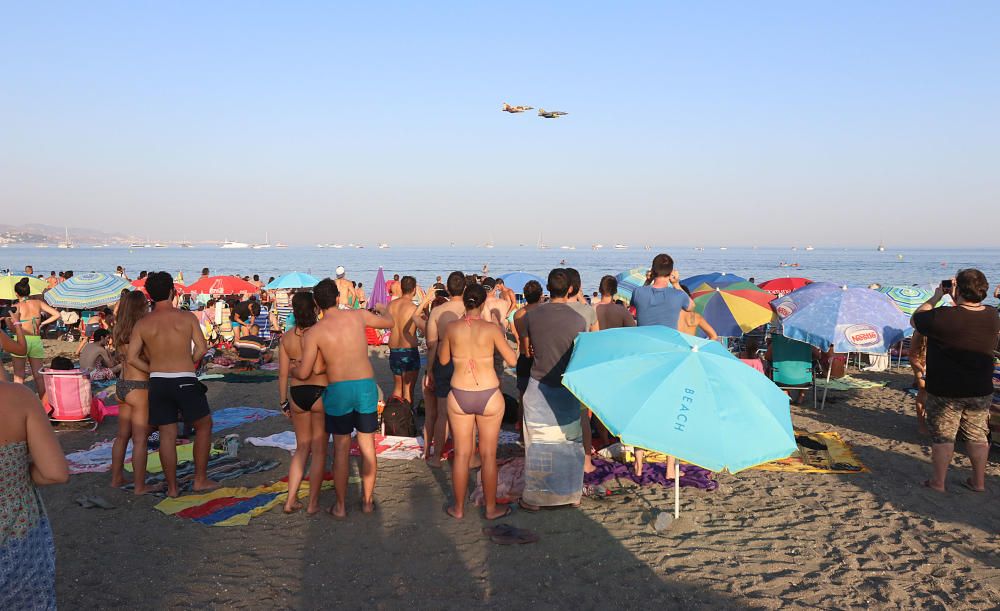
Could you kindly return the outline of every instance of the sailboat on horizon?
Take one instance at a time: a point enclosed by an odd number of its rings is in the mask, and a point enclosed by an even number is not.
[[[70,249],[74,248],[74,244],[70,240],[68,236],[68,227],[64,227],[65,233],[65,238],[63,242],[58,243],[57,247],[61,249]]]

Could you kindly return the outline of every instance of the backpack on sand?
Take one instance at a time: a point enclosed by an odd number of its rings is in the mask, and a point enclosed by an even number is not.
[[[382,413],[382,426],[384,435],[411,437],[415,437],[417,434],[416,424],[410,405],[394,397],[385,406]]]

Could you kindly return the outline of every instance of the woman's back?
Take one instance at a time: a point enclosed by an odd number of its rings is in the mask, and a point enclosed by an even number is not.
[[[303,352],[303,335],[306,330],[296,326],[289,331],[283,334],[280,341],[280,350],[285,353],[290,361],[296,362],[301,359]],[[313,375],[305,380],[298,379],[293,376],[289,376],[290,386],[309,385],[318,385],[325,386],[328,384],[327,377],[325,373],[326,368],[323,359],[322,354],[317,354],[317,360],[313,370]]]
[[[464,318],[451,323],[446,332],[449,338],[451,359],[455,365],[453,385],[464,388],[483,388],[494,387],[500,385],[493,366],[496,338],[499,331],[497,325],[482,320]]]

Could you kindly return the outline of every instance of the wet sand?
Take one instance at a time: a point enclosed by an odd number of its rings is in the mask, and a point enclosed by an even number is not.
[[[64,608],[328,608],[340,605],[398,608],[516,607],[639,608],[667,605],[689,608],[777,608],[785,606],[984,609],[1000,607],[1000,452],[992,451],[985,494],[970,493],[958,484],[970,473],[966,456],[957,454],[945,496],[920,487],[929,470],[929,441],[917,434],[906,374],[868,374],[890,381],[890,387],[834,394],[825,411],[793,407],[794,425],[802,431],[838,431],[872,472],[846,475],[776,473],[757,471],[719,475],[718,491],[682,490],[682,518],[660,533],[652,525],[658,512],[672,510],[672,491],[655,486],[601,499],[585,499],[580,508],[516,514],[504,521],[538,532],[541,542],[518,546],[494,546],[480,531],[485,524],[473,510],[460,522],[442,512],[450,496],[449,469],[431,470],[421,461],[380,460],[375,515],[361,514],[358,485],[352,485],[348,521],[338,522],[327,516],[285,515],[277,507],[243,527],[211,528],[154,511],[157,498],[138,498],[108,487],[108,473],[73,475],[69,483],[42,491],[56,535],[59,604]],[[276,407],[277,384],[209,382],[212,409],[230,406]],[[241,457],[281,459],[277,470],[241,477],[233,486],[271,483],[287,473],[289,454],[276,448],[242,447]],[[68,452],[114,435],[116,420],[111,418],[93,432],[64,432],[58,437]],[[291,428],[284,418],[274,418],[225,432],[260,436]],[[118,506],[114,510],[82,509],[72,499],[95,492]],[[373,358],[383,391],[392,391],[386,360]],[[333,501],[333,492],[323,492],[324,507]]]

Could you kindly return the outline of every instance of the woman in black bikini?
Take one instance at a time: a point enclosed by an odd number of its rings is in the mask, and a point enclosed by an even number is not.
[[[479,452],[482,462],[481,471],[485,501],[485,517],[491,521],[510,514],[510,506],[498,508],[496,502],[497,476],[496,451],[505,402],[493,364],[495,351],[501,355],[508,366],[515,366],[517,358],[498,325],[480,319],[487,291],[479,284],[471,284],[466,287],[463,297],[466,313],[463,318],[449,325],[439,348],[439,361],[443,366],[454,360],[455,366],[447,401],[449,422],[454,440],[455,452],[452,472],[454,504],[446,509],[448,514],[459,519],[463,517],[468,485],[470,460],[475,449],[474,429],[479,428]]]
[[[116,387],[116,396],[119,402],[118,431],[112,447],[111,487],[119,487],[126,483],[124,476],[124,460],[128,444],[134,433],[138,443],[133,443],[134,456],[137,450],[145,453],[148,433],[148,373],[140,370],[129,364],[125,358],[134,325],[150,311],[148,301],[142,291],[132,291],[118,302],[118,317],[112,333],[116,359],[123,365]],[[133,459],[134,482],[138,482],[137,493],[144,491],[145,472],[145,463],[137,465]]]
[[[279,396],[284,414],[293,421],[297,448],[290,465],[288,480],[288,496],[284,509],[285,513],[291,513],[303,507],[298,500],[298,491],[304,475],[307,459],[312,456],[309,473],[309,497],[307,513],[311,515],[319,511],[319,495],[323,480],[328,435],[325,428],[325,415],[322,403],[322,396],[328,384],[322,357],[318,357],[311,377],[300,381],[289,374],[302,355],[303,335],[316,323],[319,310],[314,301],[312,292],[298,292],[291,298],[296,325],[281,336],[279,356]]]

